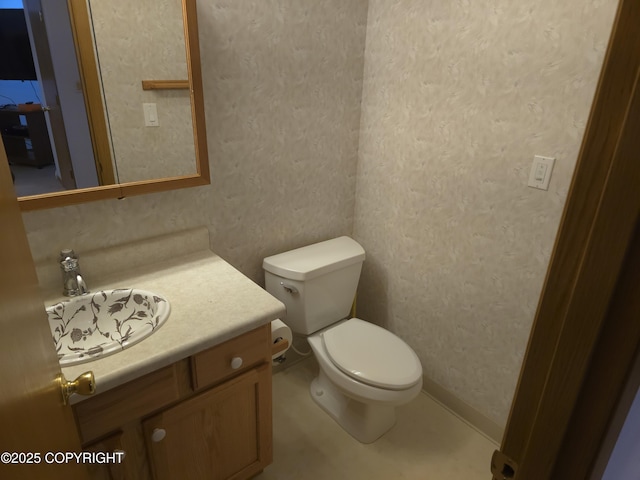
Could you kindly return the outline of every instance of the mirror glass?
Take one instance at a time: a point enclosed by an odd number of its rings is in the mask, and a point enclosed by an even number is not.
[[[104,100],[106,108],[117,181],[121,183],[192,174],[196,173],[189,89],[164,89],[142,90],[142,80],[188,79],[181,1],[177,0],[132,1],[128,0],[90,0],[89,4]]]
[[[93,193],[87,199],[107,198],[180,187],[208,183],[208,168],[201,169],[198,156],[206,152],[204,129],[204,116],[201,101],[201,85],[194,0],[5,0],[0,0],[0,56],[0,111],[0,129],[20,201],[51,194],[51,198],[61,197],[52,206],[82,202],[81,197],[71,197],[70,193]],[[120,186],[147,184],[146,188],[124,189]],[[16,22],[18,11],[26,21]],[[10,33],[4,25],[17,25]]]

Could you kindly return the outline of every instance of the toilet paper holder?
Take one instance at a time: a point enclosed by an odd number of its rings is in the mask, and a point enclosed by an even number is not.
[[[271,351],[272,357],[276,358],[276,356],[278,356],[284,353],[289,347],[289,341],[286,339],[277,339],[272,345],[272,349]]]
[[[271,335],[272,345],[271,349],[272,361],[274,365],[284,362],[286,352],[291,346],[293,338],[291,330],[286,324],[279,319],[271,321]]]

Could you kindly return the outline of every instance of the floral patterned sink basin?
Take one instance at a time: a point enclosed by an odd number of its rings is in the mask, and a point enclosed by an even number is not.
[[[153,333],[168,319],[170,312],[169,302],[163,297],[144,290],[134,289],[115,289],[95,292],[73,298],[54,305],[46,309],[60,365],[67,366],[91,361],[123,350],[139,342]]]

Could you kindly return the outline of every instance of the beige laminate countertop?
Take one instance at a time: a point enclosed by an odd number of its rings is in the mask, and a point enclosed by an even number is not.
[[[103,279],[99,282],[94,279],[87,279],[91,291],[119,288],[136,288],[150,291],[163,296],[169,300],[171,307],[170,317],[157,331],[139,343],[117,353],[85,363],[63,368],[63,374],[70,381],[89,369],[94,372],[98,394],[242,334],[279,318],[285,313],[284,305],[211,251],[205,250],[175,259],[139,268]],[[66,299],[59,295],[49,295],[46,302],[47,306]],[[73,395],[70,403],[76,403],[87,397]]]

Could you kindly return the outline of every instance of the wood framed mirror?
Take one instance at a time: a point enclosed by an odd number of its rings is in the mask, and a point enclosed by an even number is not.
[[[44,98],[42,104],[18,104],[0,109],[0,124],[4,146],[12,166],[18,155],[28,154],[33,161],[34,149],[41,148],[38,132],[48,137],[55,157],[56,181],[63,185],[56,191],[18,196],[22,211],[56,207],[112,198],[116,198],[210,184],[197,22],[196,0],[172,0],[131,2],[122,0],[24,0],[24,8],[35,53],[39,84]],[[68,37],[73,50],[71,58],[77,61],[77,82],[66,81],[80,98],[87,131],[84,154],[77,154],[81,130],[67,114],[60,86],[67,71],[55,67],[55,60],[40,51],[45,48],[55,57],[55,47],[48,45],[48,39],[54,38],[57,45],[65,35],[55,31],[47,20],[56,15],[69,22]],[[22,149],[22,140],[13,138],[2,118],[20,117],[21,133],[28,132],[27,152],[16,150],[16,141]],[[92,171],[88,187],[81,171],[87,164]],[[84,166],[76,166],[79,156]],[[37,165],[19,167],[36,169]]]

